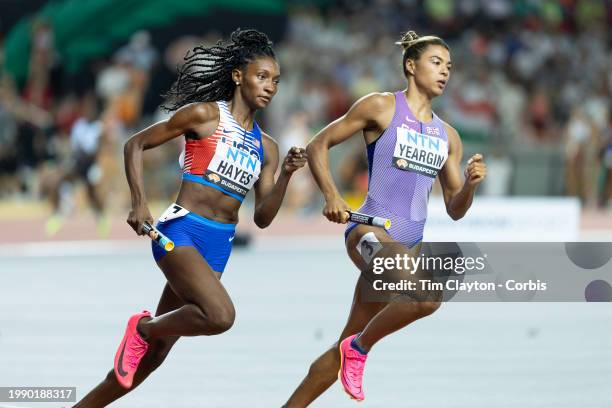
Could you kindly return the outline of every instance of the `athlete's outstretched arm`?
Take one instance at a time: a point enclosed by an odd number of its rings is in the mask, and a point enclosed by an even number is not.
[[[461,181],[461,172],[460,168],[462,156],[462,144],[457,131],[453,128],[447,125],[447,132],[449,144],[449,156],[440,174],[440,180],[447,212],[453,220],[457,220],[463,217],[471,206],[476,188],[483,181],[486,176],[486,166],[482,154],[476,154],[469,159],[464,173],[465,177],[465,182]]]
[[[176,137],[189,132],[195,132],[204,127],[214,118],[219,115],[210,104],[201,103],[187,105],[179,109],[170,119],[159,122],[133,135],[124,145],[124,158],[125,170],[131,194],[132,208],[129,214],[127,222],[139,235],[143,235],[142,226],[145,221],[153,222],[147,203],[144,190],[143,175],[142,152],[146,150],[160,145]]]
[[[262,132],[262,140],[264,151],[264,162],[259,179],[255,186],[255,206],[254,221],[258,227],[265,228],[270,225],[279,210],[286,192],[287,186],[292,174],[297,170],[306,164],[306,153],[303,148],[293,147],[290,149],[283,161],[278,179],[275,182],[274,177],[278,166],[279,154],[277,143],[270,137]]]
[[[393,101],[387,94],[374,93],[359,99],[349,110],[346,114],[332,122],[317,134],[309,143],[306,148],[310,169],[316,181],[324,196],[326,203],[323,213],[330,221],[338,223],[346,223],[348,219],[347,211],[351,209],[342,198],[332,178],[329,168],[328,152],[330,148],[346,140],[361,131],[377,134],[386,127],[384,113],[391,110]],[[370,142],[366,134],[366,143]]]

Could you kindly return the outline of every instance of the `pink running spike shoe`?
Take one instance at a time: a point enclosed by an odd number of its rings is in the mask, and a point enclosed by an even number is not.
[[[123,339],[116,353],[114,363],[114,371],[116,378],[120,385],[126,389],[131,388],[136,371],[140,362],[146,353],[149,346],[147,342],[143,340],[137,330],[137,324],[142,318],[151,316],[150,312],[144,311],[130,317]]]
[[[357,335],[352,335],[342,341],[339,347],[341,364],[338,376],[346,393],[353,399],[360,401],[364,400],[365,398],[362,387],[362,382],[363,372],[367,356],[352,347],[351,343]]]

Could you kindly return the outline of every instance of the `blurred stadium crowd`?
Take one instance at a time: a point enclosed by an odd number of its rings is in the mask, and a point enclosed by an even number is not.
[[[585,208],[607,207],[612,195],[612,134],[610,94],[612,89],[611,46],[612,2],[601,0],[456,0],[348,0],[317,5],[293,7],[288,14],[285,36],[275,44],[283,77],[278,95],[258,120],[286,151],[292,145],[304,145],[322,126],[344,113],[356,99],[373,91],[392,91],[405,88],[399,47],[394,44],[401,32],[411,29],[422,35],[435,33],[448,41],[454,64],[446,94],[434,103],[437,114],[459,130],[467,153],[483,151],[491,172],[480,193],[492,195],[569,195],[579,197]],[[69,212],[79,205],[78,196],[86,197],[96,213],[126,210],[130,197],[122,171],[122,143],[137,130],[168,116],[156,107],[161,103],[159,78],[169,78],[187,50],[197,44],[213,44],[221,37],[215,30],[178,38],[165,49],[155,49],[155,38],[145,30],[137,32],[111,55],[91,62],[76,75],[68,76],[62,67],[62,58],[54,46],[53,28],[46,20],[34,19],[31,28],[31,50],[27,80],[20,85],[4,70],[0,70],[0,200],[49,200],[54,212]],[[367,163],[361,138],[332,151],[332,162],[337,178],[350,203],[358,206],[367,186]],[[169,200],[177,189],[180,173],[177,160],[182,140],[146,154],[147,192],[151,200]],[[301,171],[292,185],[286,204],[289,211],[318,211],[318,198],[309,174]],[[0,68],[2,64],[2,41],[0,37]]]

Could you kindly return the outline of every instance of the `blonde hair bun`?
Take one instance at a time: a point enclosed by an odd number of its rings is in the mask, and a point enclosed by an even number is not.
[[[401,46],[404,50],[408,48],[413,44],[420,38],[416,32],[412,30],[402,34],[401,40],[394,43]]]
[[[402,35],[400,41],[396,41],[395,44],[402,46],[404,51],[411,47],[414,44],[426,41],[443,41],[439,37],[430,35],[425,36],[421,37],[414,31],[408,31]]]

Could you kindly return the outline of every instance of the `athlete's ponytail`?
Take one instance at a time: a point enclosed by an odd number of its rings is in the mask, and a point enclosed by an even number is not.
[[[183,66],[178,69],[178,79],[164,96],[168,100],[161,106],[168,111],[174,111],[184,105],[195,102],[210,102],[222,100],[229,101],[232,97],[236,86],[233,81],[231,74],[234,69],[243,69],[250,62],[258,57],[265,56],[276,58],[271,43],[266,35],[254,29],[243,30],[239,28],[231,34],[229,43],[224,44],[220,41],[214,46],[208,48],[204,47],[196,47],[185,56]]]
[[[401,40],[394,43],[403,47],[403,59],[402,63],[405,76],[409,74],[406,68],[406,61],[409,59],[418,60],[422,54],[429,45],[439,45],[444,47],[450,51],[449,47],[444,40],[436,36],[429,36],[419,37],[415,31],[409,31],[402,34]]]

